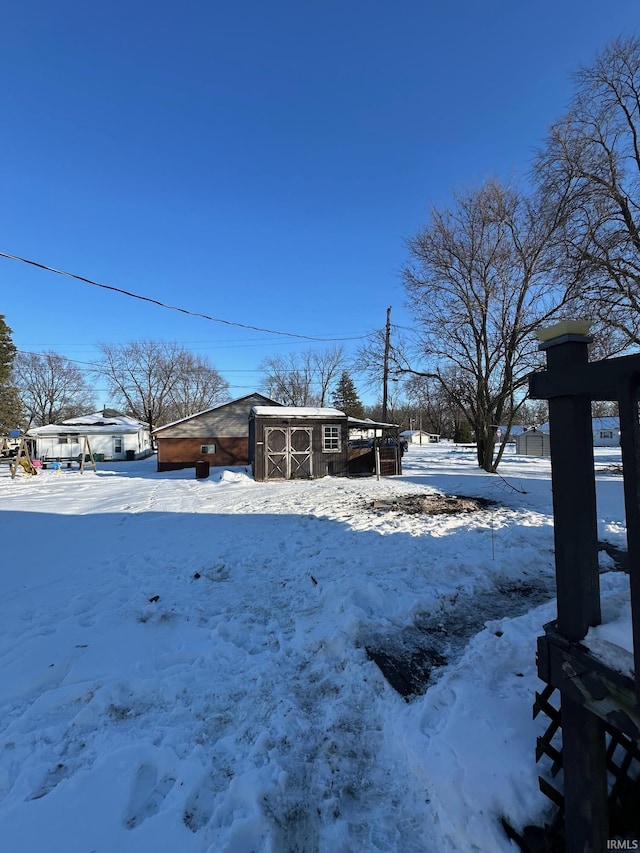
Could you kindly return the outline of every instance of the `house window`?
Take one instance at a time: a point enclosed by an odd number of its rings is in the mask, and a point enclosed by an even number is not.
[[[58,439],[58,443],[62,445],[63,444],[68,444],[68,437],[65,435],[60,435]]]
[[[600,438],[603,439],[613,439],[613,431],[611,430],[601,430],[600,433]]]
[[[115,454],[119,454],[123,452],[123,445],[122,438],[120,437],[114,437],[114,452]]]
[[[340,451],[340,426],[323,426],[323,452],[333,452]]]
[[[201,447],[201,454],[216,454],[216,444],[202,444]]]

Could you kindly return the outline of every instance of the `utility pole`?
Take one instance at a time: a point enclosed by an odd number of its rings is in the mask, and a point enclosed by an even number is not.
[[[387,315],[385,335],[385,343],[383,369],[383,389],[382,412],[382,421],[386,424],[388,417],[387,411],[388,407],[388,384],[389,362],[390,336],[390,325],[391,306],[387,308]]]

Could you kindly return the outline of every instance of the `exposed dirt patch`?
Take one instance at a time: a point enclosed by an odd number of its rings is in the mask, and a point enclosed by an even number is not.
[[[485,622],[520,615],[553,598],[555,593],[555,581],[553,575],[542,575],[528,582],[502,579],[489,589],[458,593],[443,597],[434,611],[417,614],[412,625],[399,630],[377,633],[366,638],[364,644],[368,657],[375,662],[390,685],[409,702],[412,697],[423,695],[447,665],[459,659],[470,639],[484,627]]]
[[[433,494],[411,494],[384,500],[376,500],[371,504],[371,508],[377,511],[396,511],[411,514],[427,514],[432,515],[469,513],[496,506],[498,502],[480,497]]]

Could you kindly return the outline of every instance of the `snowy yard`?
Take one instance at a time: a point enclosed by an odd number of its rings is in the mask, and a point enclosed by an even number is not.
[[[243,470],[215,471],[209,480],[195,480],[193,470],[156,474],[154,460],[99,465],[99,472],[49,471],[11,481],[6,467],[0,469],[0,521],[4,555],[0,586],[0,835],[2,850],[24,853],[294,853],[416,853],[514,850],[499,825],[503,815],[518,829],[548,817],[547,803],[538,790],[534,750],[544,722],[531,720],[535,689],[535,638],[553,617],[553,538],[549,460],[507,456],[498,478],[477,469],[472,451],[444,445],[411,446],[402,477],[256,484]],[[599,538],[625,548],[620,450],[597,450]],[[496,502],[473,513],[428,515],[379,506],[400,496],[436,493],[484,497]],[[386,681],[373,653],[419,655],[421,642],[427,649],[420,692],[404,697]],[[614,598],[626,587],[625,575],[611,571],[601,576],[603,595]],[[602,569],[614,567],[603,554]]]

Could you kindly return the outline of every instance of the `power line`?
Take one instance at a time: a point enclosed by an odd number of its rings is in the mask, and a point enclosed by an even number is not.
[[[222,349],[228,350],[230,346],[229,342],[215,341],[210,339],[180,341],[172,340],[171,343],[199,350]],[[30,343],[26,345],[35,346],[40,350],[57,347],[64,347],[66,351],[73,349],[85,350],[95,347],[94,342],[77,342],[73,343],[63,342],[51,342],[49,343]],[[265,342],[269,341],[273,343],[271,338],[263,337],[258,339],[252,338],[247,338],[234,341],[232,345],[234,349],[263,347]],[[375,337],[375,332],[362,331],[348,338],[339,338],[339,340],[360,340]],[[300,342],[295,340],[279,342],[280,344],[296,345]],[[327,341],[336,339],[328,336]]]
[[[85,361],[74,359],[62,354],[54,353],[48,353],[17,349],[16,352],[23,355],[33,355],[42,358],[50,356],[63,362],[78,365],[87,365],[84,367],[78,367],[77,370],[82,373],[86,373],[106,375],[104,369],[99,361]],[[265,370],[259,367],[253,368],[225,368],[219,369],[214,366],[204,366],[187,369],[182,368],[182,372],[187,375],[206,375],[214,370],[221,375],[234,374],[252,374],[265,375]],[[297,370],[295,367],[289,368],[284,367],[278,372],[283,375],[289,375],[296,374]]]
[[[104,284],[70,272],[57,269],[44,264],[0,251],[0,257],[24,263],[62,276],[66,276],[93,286],[114,292],[136,299],[156,305],[162,308],[179,312],[191,316],[226,325],[269,334],[319,342],[325,342],[361,339],[356,337],[330,338],[316,337],[270,329],[214,317],[177,306],[169,305],[153,298],[144,296],[110,285]]]
[[[62,354],[54,353],[37,352],[19,349],[15,352],[26,355],[33,355],[41,357],[46,357],[50,355],[58,359],[77,364],[93,365],[97,366],[98,362],[86,361],[70,358]]]

